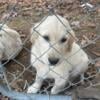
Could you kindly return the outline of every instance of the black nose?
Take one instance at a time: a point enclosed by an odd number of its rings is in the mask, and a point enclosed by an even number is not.
[[[59,60],[58,58],[48,58],[50,64],[53,65],[57,64]]]

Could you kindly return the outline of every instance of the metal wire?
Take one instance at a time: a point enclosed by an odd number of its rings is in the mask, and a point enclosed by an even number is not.
[[[29,34],[24,40],[21,46],[29,55],[33,55],[36,59],[32,63],[27,66],[26,66],[21,62],[15,58],[11,59],[9,59],[3,63],[1,63],[2,61],[0,63],[0,67],[3,66],[3,67],[7,65],[9,62],[11,60],[18,65],[22,67],[23,70],[20,72],[18,76],[17,76],[7,70],[5,71],[3,69],[3,74],[4,78],[2,78],[3,82],[4,80],[6,84],[9,90],[9,91],[13,90],[11,86],[16,80],[20,79],[20,77],[22,77],[25,72],[26,71],[30,70],[31,66],[34,65],[35,62],[38,61],[43,64],[45,65],[45,62],[42,61],[41,58],[42,57],[48,52],[52,49],[56,51],[64,61],[66,61],[70,66],[74,66],[70,61],[69,63],[69,59],[76,54],[82,49],[93,43],[97,40],[100,39],[100,36],[99,36],[93,40],[92,41],[92,42],[87,44],[84,46],[80,46],[80,49],[77,51],[72,55],[66,58],[54,47],[58,42],[57,40],[54,44],[52,44],[48,43],[50,44],[50,48],[45,51],[38,57],[37,56],[37,55],[32,52],[31,51],[30,49],[26,47],[26,43],[28,42],[30,37],[31,37],[32,34]],[[41,20],[37,26],[33,28],[33,31],[35,31],[37,35],[38,34],[42,39],[43,37],[37,30],[37,28],[41,26],[44,21],[48,18],[48,16],[52,14],[52,15],[56,16],[56,17],[62,25],[66,28],[66,32],[74,38],[70,32],[66,27],[66,26],[57,15],[55,11],[55,7],[57,6],[51,7],[52,6],[48,7],[48,11],[49,9],[47,16]],[[72,83],[69,79],[68,84],[63,90],[62,88],[60,92],[64,92],[64,91],[69,89],[72,86],[76,86],[80,84],[82,82],[91,79],[89,78],[93,78],[96,77],[99,73],[100,75],[100,71],[98,71],[97,74],[89,76],[90,77],[85,77],[81,78],[78,82],[74,83]],[[13,7],[9,13],[9,16],[5,19],[0,27],[0,30],[4,31],[5,33],[9,35],[7,31],[3,29],[3,26],[12,18],[13,18],[12,16],[14,11],[18,5],[19,3],[19,1],[17,1],[17,2]],[[57,75],[64,80],[66,80],[65,78],[58,73],[53,70],[55,68],[50,68],[50,66],[48,63],[47,67],[49,67],[49,71],[42,76],[40,77],[39,75],[38,77],[43,80],[46,75],[51,71],[55,73]],[[50,91],[48,89],[53,86],[53,84],[48,82],[48,80],[44,81],[48,83],[49,83],[49,87],[48,85],[47,88],[45,88],[38,93],[42,94],[40,93],[44,92],[48,95],[50,96]],[[89,9],[86,5],[85,10],[87,10],[87,16],[85,17],[90,16],[90,13],[98,8],[99,7],[90,8]],[[14,77],[12,81],[9,82],[9,79],[7,77],[7,71],[8,71],[8,73]],[[14,51],[10,58],[17,53],[19,49],[16,49],[15,53]],[[91,86],[95,86],[99,84],[100,84],[100,83],[92,84],[91,82],[89,87]],[[25,100],[32,100],[30,99],[29,98],[31,98],[31,96],[27,95],[26,98],[28,98],[28,99]],[[85,19],[85,18],[84,16],[81,20],[81,21]],[[28,21],[26,22],[29,24],[31,24]],[[28,87],[27,86],[26,84],[24,88]],[[16,96],[20,96],[20,94],[21,93],[18,93],[19,95]],[[16,13],[18,13],[22,12],[20,11],[18,12]],[[13,37],[11,36],[10,36],[11,38]],[[83,0],[84,1],[83,4],[84,2],[87,3]],[[48,3],[47,0],[46,2]],[[28,85],[30,84],[29,82]],[[36,88],[35,86],[34,88]],[[24,20],[24,17],[23,18]]]

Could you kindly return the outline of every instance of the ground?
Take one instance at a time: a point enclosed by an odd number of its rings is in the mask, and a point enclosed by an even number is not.
[[[100,67],[100,21],[100,9],[98,5],[100,4],[100,0],[89,0],[89,5],[90,3],[93,7],[88,6],[85,8],[83,4],[86,2],[81,2],[82,0],[58,0],[46,0],[48,1],[42,0],[33,0],[35,1],[29,0],[23,0],[18,2],[15,6],[16,0],[9,0],[9,2],[7,2],[7,0],[2,1],[0,0],[0,21],[4,23],[6,21],[6,24],[10,27],[14,29],[20,33],[23,43],[24,43],[23,48],[23,49],[16,58],[10,61],[6,64],[5,63],[6,72],[6,76],[10,87],[15,90],[20,92],[22,91],[26,92],[28,85],[30,85],[33,81],[35,78],[35,73],[36,73],[30,64],[30,54],[31,44],[29,40],[30,34],[30,27],[32,27],[32,25],[38,21],[40,21],[43,17],[53,13],[54,12],[55,12],[66,18],[69,22],[75,32],[78,39],[78,43],[83,46],[85,45],[84,49],[87,53],[92,60],[93,58],[92,64],[89,65],[90,67],[85,76],[86,80],[85,79],[85,84],[79,84],[77,85],[82,85],[86,87],[90,86],[90,80],[92,84],[100,83],[99,74],[100,74],[97,69],[99,69]],[[46,82],[41,90],[42,91],[44,87],[44,91],[47,87],[48,82]],[[2,82],[2,79],[0,82],[3,83],[5,83],[5,81]],[[63,92],[65,95],[67,90],[64,92]],[[91,79],[88,77],[93,76]],[[78,82],[74,81],[74,84]],[[100,88],[99,84],[98,87]],[[91,43],[90,44],[90,45],[87,44]],[[11,16],[9,15],[12,14]],[[26,42],[24,41],[27,40]]]

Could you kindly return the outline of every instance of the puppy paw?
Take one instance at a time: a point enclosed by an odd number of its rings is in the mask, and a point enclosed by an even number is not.
[[[32,86],[30,86],[27,91],[27,93],[36,93],[40,90]]]
[[[59,92],[56,88],[52,88],[51,93],[52,94],[57,94]]]

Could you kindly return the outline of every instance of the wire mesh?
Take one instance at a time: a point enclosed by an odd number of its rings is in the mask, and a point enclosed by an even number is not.
[[[81,46],[81,43],[80,46],[81,48],[76,52],[72,55],[66,58],[54,47],[58,42],[57,40],[54,44],[50,44],[50,48],[48,49],[44,52],[38,57],[32,52],[31,51],[31,44],[29,40],[32,34],[28,34],[27,32],[27,36],[25,33],[26,38],[21,37],[22,41],[22,43],[21,47],[23,48],[22,50],[16,58],[5,60],[7,61],[1,61],[0,68],[0,81],[1,85],[4,84],[8,87],[9,90],[19,91],[19,95],[16,96],[19,96],[20,94],[21,93],[26,92],[28,87],[35,81],[36,71],[32,66],[33,66],[36,61],[38,61],[43,64],[46,64],[40,58],[46,54],[51,48],[57,52],[63,60],[70,64],[68,65],[74,66],[70,61],[69,63],[68,59],[78,53],[80,50],[85,48],[92,44],[93,44],[98,40],[100,39],[100,35],[98,35],[92,40],[86,44],[85,44]],[[44,23],[44,22],[48,17],[50,15],[54,15],[65,28],[66,26],[64,24],[57,15],[58,14],[57,10],[57,6],[58,7],[60,11],[59,4],[65,5],[62,3],[65,1],[61,0],[55,0],[56,3],[50,5],[48,1],[45,1],[43,5],[42,4],[43,1],[41,0],[38,3],[38,0],[36,2],[32,1],[31,7],[30,7],[26,9],[21,5],[20,6],[20,1],[16,1],[12,6],[9,11],[7,9],[8,14],[5,18],[1,19],[2,21],[1,20],[2,25],[0,26],[0,30],[2,30],[7,33],[7,31],[3,29],[3,27],[6,23],[7,24],[9,25],[9,21],[10,22],[16,18],[17,15],[18,19],[20,16],[23,18],[20,20],[24,20],[26,22],[26,26],[32,26],[36,21],[35,22],[33,18],[29,19],[31,20],[31,22],[26,19],[29,17],[24,17],[26,16],[22,15],[24,11],[30,10],[31,11],[29,13],[33,14],[34,13],[33,10],[35,9],[34,5],[37,5],[37,7],[36,9],[38,9],[40,10],[39,15],[40,18],[37,19],[39,20],[44,16],[45,16],[36,27],[33,28],[34,32],[35,31],[42,39],[43,37],[36,29]],[[91,71],[92,69],[94,73],[90,74],[90,73],[88,70],[83,77],[78,77],[75,81],[69,80],[68,83],[64,89],[61,89],[60,93],[64,95],[65,94],[71,95],[72,91],[79,86],[83,86],[86,88],[87,88],[98,85],[100,84],[100,82],[95,83],[91,82],[100,74],[100,69],[93,67],[91,70],[91,62],[93,65],[93,62],[99,61],[100,58],[99,57],[96,59],[92,59],[90,56],[89,68]],[[54,84],[54,80],[50,79],[48,79],[44,80],[45,75],[46,76],[51,70],[53,72],[64,80],[66,80],[65,78],[58,73],[53,70],[53,68],[50,68],[48,63],[49,71],[46,73],[41,77],[40,76],[38,77],[44,81],[44,82],[42,87],[38,93],[39,94],[46,94],[50,96],[52,96],[51,95],[50,91]],[[82,6],[82,8],[83,10],[86,15],[85,16],[81,18],[80,22],[84,21],[89,15],[89,17],[93,15],[90,15],[97,10],[99,7],[99,5],[92,6],[94,5],[87,3],[88,2],[84,0],[80,0],[81,7],[79,8],[76,9],[81,9]],[[33,55],[36,59],[31,65],[30,63],[30,55]],[[16,48],[16,50],[11,56],[15,55],[16,54],[18,50]],[[71,35],[70,31],[66,29],[66,33]],[[21,36],[23,35],[23,34],[19,32]],[[44,10],[46,6],[46,11],[44,11]],[[32,100],[31,99],[27,98],[30,100]],[[24,33],[26,30],[25,28],[25,30]],[[72,37],[74,38],[73,35]],[[36,15],[35,17],[37,17]],[[17,28],[16,30],[18,30]],[[36,88],[35,86],[34,88]],[[29,97],[31,98],[31,96]],[[85,85],[87,86],[84,86]],[[38,7],[39,6],[39,8]]]

